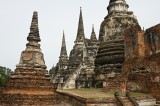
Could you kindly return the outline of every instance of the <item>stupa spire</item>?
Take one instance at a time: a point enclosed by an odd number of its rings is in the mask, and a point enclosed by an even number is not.
[[[64,31],[63,30],[63,35],[61,48],[59,60],[58,66],[59,64],[59,69],[63,69],[62,70],[67,68],[68,62],[68,57],[66,48],[65,37]]]
[[[91,35],[90,40],[94,42],[98,42],[97,41],[96,35],[94,29],[94,25],[92,25],[92,31]]]
[[[65,56],[67,56],[66,44],[65,39],[65,35],[63,30],[63,35],[61,48],[60,57]]]
[[[23,69],[30,68],[37,68],[46,69],[45,61],[44,60],[43,53],[41,52],[40,45],[41,44],[37,43],[41,41],[39,34],[38,21],[38,13],[35,11],[34,10],[32,20],[30,28],[30,32],[27,38],[28,42],[29,41],[26,45],[26,47],[25,52],[24,50],[21,54],[19,65],[18,63],[17,68],[25,68]]]
[[[35,41],[40,42],[41,40],[39,36],[39,32],[38,23],[38,14],[35,10],[33,13],[32,22],[31,23],[29,37],[28,35],[27,39],[30,43],[30,41]]]
[[[83,42],[84,38],[85,38],[84,31],[83,21],[82,12],[82,8],[80,6],[80,11],[79,20],[77,34],[76,41],[74,42]]]

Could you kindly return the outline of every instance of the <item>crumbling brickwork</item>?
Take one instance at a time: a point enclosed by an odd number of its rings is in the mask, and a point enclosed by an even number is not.
[[[145,50],[146,54],[147,55],[151,55],[156,53],[160,53],[160,24],[158,24],[150,28],[146,29],[144,39],[145,37],[146,52]]]
[[[141,29],[140,26],[133,26],[130,28],[126,29],[124,35],[125,51],[125,58],[126,60],[130,58],[143,57],[144,57],[145,48],[144,45],[144,33]]]
[[[159,48],[160,42],[160,26],[159,24],[150,28],[149,28],[144,32],[139,29],[135,27],[133,27],[129,29],[126,30],[125,37],[125,45],[126,43],[125,50],[125,61],[123,64],[123,71],[128,73],[128,81],[133,83],[133,82],[137,84],[138,87],[141,92],[149,92],[153,94],[157,99],[160,99],[160,57]],[[127,35],[133,35],[133,33],[135,37],[131,37]],[[136,42],[134,47],[133,42]]]
[[[133,26],[139,25],[138,21],[132,11],[128,11],[129,6],[128,5],[125,0],[121,0],[119,1],[115,0],[111,0],[107,8],[108,12],[108,14],[104,19],[100,26],[99,39],[100,43],[95,61],[95,70],[97,86],[102,87],[102,82],[106,80],[110,74],[111,72],[117,74],[121,73],[122,71],[122,63],[123,63],[125,59],[124,52],[124,33],[125,29],[130,27]]]

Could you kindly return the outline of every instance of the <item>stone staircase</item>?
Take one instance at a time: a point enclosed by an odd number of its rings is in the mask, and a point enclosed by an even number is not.
[[[131,97],[129,93],[125,93],[127,94],[124,96],[120,96],[118,92],[114,94],[116,99],[117,99],[117,105],[120,106],[139,106],[139,105],[136,100],[132,97]]]
[[[134,106],[134,104],[126,97],[120,97],[123,102],[124,106]]]
[[[75,86],[75,84],[76,86],[75,81],[79,74],[77,73],[80,73],[82,68],[85,66],[79,65],[79,67],[71,74],[70,75],[68,78],[64,83],[63,87],[61,88],[66,89],[73,89],[77,87]]]

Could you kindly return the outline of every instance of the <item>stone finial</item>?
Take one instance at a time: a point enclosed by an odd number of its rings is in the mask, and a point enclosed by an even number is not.
[[[92,24],[92,32],[94,32],[94,24]]]
[[[125,3],[125,0],[110,0],[109,4],[110,3],[112,3],[118,1],[124,1]]]

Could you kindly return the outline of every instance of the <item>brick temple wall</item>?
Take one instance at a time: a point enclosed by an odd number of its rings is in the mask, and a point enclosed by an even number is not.
[[[141,30],[140,26],[133,26],[130,28],[125,30],[124,38],[125,50],[125,60],[132,58],[143,57],[144,57],[145,53],[144,54],[145,50],[144,37],[144,31]]]
[[[152,93],[156,98],[160,99],[160,57],[160,52],[159,54],[160,47],[159,49],[160,41],[160,26],[159,24],[155,26],[150,28],[149,28],[144,32],[140,30],[136,27],[132,27],[132,28],[126,30],[125,37],[125,57],[126,55],[125,61],[123,64],[123,71],[128,73],[128,78],[129,82],[133,82],[137,84],[134,85],[137,86],[137,90],[144,92],[144,91]],[[132,85],[134,84],[132,83],[131,83]]]

